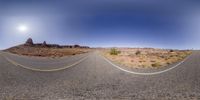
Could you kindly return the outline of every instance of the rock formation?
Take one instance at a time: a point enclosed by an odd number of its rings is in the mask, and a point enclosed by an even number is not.
[[[74,45],[74,48],[80,48],[80,45],[76,45],[78,44]]]
[[[25,44],[23,45],[28,46],[41,47],[55,48],[91,48],[87,46],[82,46],[77,44],[73,45],[65,45],[51,44],[47,44],[45,40],[43,43],[35,43],[34,45],[32,38],[28,38]]]
[[[42,46],[46,47],[47,45],[45,40],[42,45]]]
[[[32,38],[30,38],[26,41],[25,45],[28,46],[33,46],[34,44]]]

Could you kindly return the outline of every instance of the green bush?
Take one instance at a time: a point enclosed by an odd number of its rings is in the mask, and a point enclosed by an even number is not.
[[[118,49],[112,48],[110,51],[110,55],[117,55],[121,53],[121,51],[116,50]]]

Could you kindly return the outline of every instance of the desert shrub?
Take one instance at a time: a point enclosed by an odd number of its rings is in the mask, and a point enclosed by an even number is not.
[[[158,56],[161,58],[165,58],[165,56],[163,55]]]
[[[155,60],[151,60],[150,62],[157,62]]]
[[[171,49],[170,52],[174,52],[175,51]]]
[[[158,67],[162,65],[158,62],[151,64],[153,68],[154,67]]]
[[[170,57],[174,57],[174,55],[170,55]]]
[[[134,54],[139,55],[141,54],[141,51],[137,50],[139,51],[135,51],[137,52]]]
[[[121,53],[121,51],[116,50],[118,49],[112,48],[110,51],[110,55],[117,55]]]
[[[138,61],[141,63],[144,61],[140,60]]]
[[[167,62],[167,65],[171,64],[171,62]]]

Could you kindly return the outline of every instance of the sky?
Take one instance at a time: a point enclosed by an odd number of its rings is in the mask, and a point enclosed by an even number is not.
[[[36,44],[45,41],[48,43],[64,45],[71,44],[75,44],[86,45],[92,47],[144,47],[161,48],[184,49],[200,49],[200,2],[197,0],[0,0],[0,49],[4,49],[24,43],[30,36]],[[19,27],[26,27],[25,32]]]

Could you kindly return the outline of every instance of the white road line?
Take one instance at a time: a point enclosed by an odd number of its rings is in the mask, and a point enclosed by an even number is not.
[[[16,66],[19,66],[25,69],[31,70],[34,71],[46,72],[50,72],[63,70],[76,65],[80,63],[86,59],[87,59],[89,55],[74,63],[70,65],[62,67],[63,68],[51,69],[45,70],[39,69],[28,67],[24,65],[18,63],[14,61],[3,55],[4,58],[9,62]]]
[[[138,72],[130,71],[122,68],[114,64],[109,60],[103,56],[102,56],[104,60],[105,60],[113,66],[117,68],[122,71],[133,74],[138,75],[155,75],[163,73],[171,70],[175,68],[180,65],[189,58],[189,56],[192,56],[190,55],[187,57],[185,59],[174,66],[164,70],[155,72],[148,73]]]

